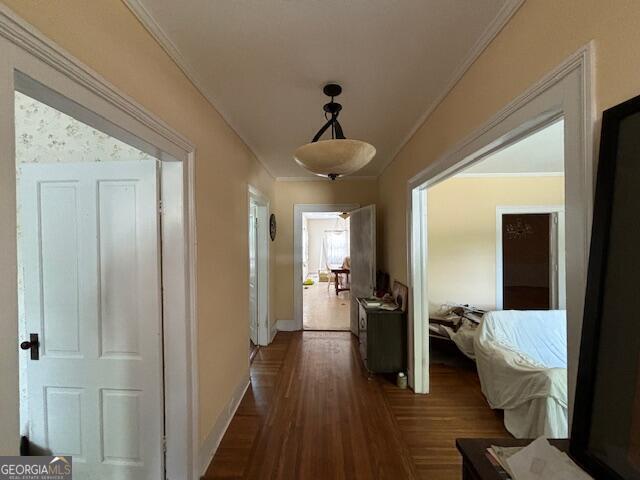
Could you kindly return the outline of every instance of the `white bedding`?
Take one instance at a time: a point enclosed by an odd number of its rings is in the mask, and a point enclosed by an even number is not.
[[[566,324],[566,311],[500,311],[486,313],[474,339],[474,351],[483,392],[492,408],[504,410],[506,428],[517,438],[536,438],[541,435],[550,438],[564,438],[568,437],[567,418]]]
[[[468,320],[463,319],[461,324],[457,331],[455,331],[451,328],[446,326],[442,326],[443,330],[445,330],[450,339],[454,342],[461,352],[469,358],[475,361],[474,340],[477,333],[477,325]]]

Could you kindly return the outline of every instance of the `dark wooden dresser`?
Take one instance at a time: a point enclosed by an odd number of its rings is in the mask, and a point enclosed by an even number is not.
[[[364,305],[362,299],[358,299],[359,309],[358,327],[359,325],[359,348],[364,365],[370,373],[387,373],[406,372],[407,330],[405,314],[401,310],[391,311],[375,308],[369,308]]]
[[[492,445],[508,447],[525,446],[529,444],[533,440],[525,439],[502,438],[498,439],[478,438],[463,438],[456,440],[456,445],[463,459],[462,476],[463,480],[503,480],[505,477],[499,474],[498,470],[493,466],[487,455],[487,449]],[[558,440],[548,440],[552,445],[564,452],[568,452],[569,448],[569,440],[560,439]]]

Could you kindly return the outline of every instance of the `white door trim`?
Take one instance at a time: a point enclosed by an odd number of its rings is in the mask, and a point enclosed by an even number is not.
[[[428,254],[427,187],[408,188],[406,220],[407,238],[409,303],[407,308],[408,324],[407,346],[408,352],[407,372],[409,386],[413,388],[415,393],[429,393],[430,389],[429,366],[429,333],[428,328],[429,304],[427,292]]]
[[[14,77],[19,72],[46,86],[43,91],[50,89],[71,101],[69,107],[91,125],[111,135],[146,151],[153,149],[163,162],[161,182],[165,188],[163,211],[163,273],[165,280],[165,337],[172,339],[165,343],[165,376],[167,453],[166,458],[167,478],[194,480],[199,476],[197,449],[199,442],[198,428],[196,286],[196,247],[194,181],[195,146],[139,104],[119,91],[106,80],[39,32],[4,5],[0,5],[0,144],[0,169],[5,180],[1,196],[0,224],[4,227],[0,236],[0,248],[8,281],[3,285],[0,303],[6,306],[0,314],[0,325],[6,333],[0,344],[5,367],[0,374],[0,383],[6,393],[0,396],[0,421],[6,434],[0,442],[0,451],[4,454],[16,454],[19,436],[18,413],[19,403],[17,315],[15,277],[10,274],[16,271],[14,121],[13,109]]]
[[[257,281],[258,285],[258,344],[262,346],[270,345],[270,327],[271,322],[270,313],[270,297],[269,293],[270,285],[269,279],[270,275],[270,235],[269,230],[270,200],[259,190],[251,185],[248,185],[248,208],[250,209],[252,200],[257,207],[258,229],[257,227],[258,262],[258,277]]]
[[[303,303],[302,274],[303,265],[302,250],[302,217],[304,212],[341,212],[350,211],[359,208],[360,204],[295,204],[294,207],[294,273],[293,281],[294,303],[294,317],[293,324],[287,323],[287,330],[303,330]],[[279,319],[279,325],[286,325],[283,321],[288,319]]]
[[[592,212],[594,177],[594,137],[595,113],[593,91],[593,45],[592,41],[567,58],[564,62],[497,113],[485,124],[413,177],[407,183],[407,256],[411,304],[409,326],[410,365],[409,380],[417,393],[428,393],[428,359],[423,357],[429,353],[422,343],[429,343],[424,324],[428,322],[426,272],[427,263],[426,230],[426,215],[423,207],[414,207],[414,202],[424,201],[424,196],[418,192],[448,177],[487,155],[536,131],[565,116],[565,185],[567,209],[567,284],[569,341],[568,350],[569,410],[572,415],[579,348]],[[422,331],[423,339],[414,341],[414,331]],[[571,127],[571,135],[566,135]],[[566,125],[569,118],[571,125]]]
[[[564,215],[565,209],[564,205],[532,205],[528,206],[522,205],[509,205],[505,206],[496,206],[496,310],[503,310],[503,257],[502,226],[502,216],[505,214],[525,214],[548,213],[556,213]],[[566,283],[566,274],[561,271],[564,267],[566,261],[564,249],[558,249],[558,263],[560,271],[558,272],[557,279],[563,279]],[[564,230],[564,216],[559,221],[559,229]]]

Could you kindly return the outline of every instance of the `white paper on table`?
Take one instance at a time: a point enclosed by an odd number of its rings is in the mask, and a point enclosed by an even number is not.
[[[589,480],[593,478],[581,469],[564,453],[549,444],[546,438],[540,437],[523,449],[506,460],[511,470],[514,480]]]

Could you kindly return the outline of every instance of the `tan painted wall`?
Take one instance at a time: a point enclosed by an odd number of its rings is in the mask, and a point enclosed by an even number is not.
[[[379,253],[382,263],[395,279],[406,281],[406,216],[397,213],[405,211],[407,180],[440,157],[446,150],[461,142],[463,138],[488,121],[494,114],[550,71],[587,42],[594,39],[596,51],[595,71],[596,112],[600,111],[640,93],[640,49],[634,47],[640,42],[640,2],[629,0],[527,0],[510,22],[494,40],[435,111],[421,127],[380,178],[381,233]]]
[[[327,181],[277,182],[275,193],[275,211],[278,222],[278,234],[275,242],[276,265],[275,269],[276,285],[275,300],[276,306],[275,319],[282,320],[294,320],[293,279],[293,221],[295,204],[335,204],[339,203],[358,204],[362,206],[376,203],[377,191],[377,180],[339,180],[334,182]]]
[[[218,113],[195,88],[120,0],[90,2],[83,0],[48,1],[22,0],[9,0],[4,3],[46,35],[192,141],[196,147],[196,190],[198,261],[198,294],[200,430],[200,441],[206,438],[242,375],[247,373],[248,304],[244,299],[248,298],[247,233],[247,182],[251,183],[273,199],[274,181],[260,165],[241,139],[233,132]]]
[[[513,177],[467,178],[462,177],[447,180],[429,189],[427,193],[428,245],[429,258],[428,269],[429,299],[432,308],[437,308],[446,302],[468,303],[487,308],[495,308],[496,290],[496,207],[511,205],[564,205],[564,177]]]

